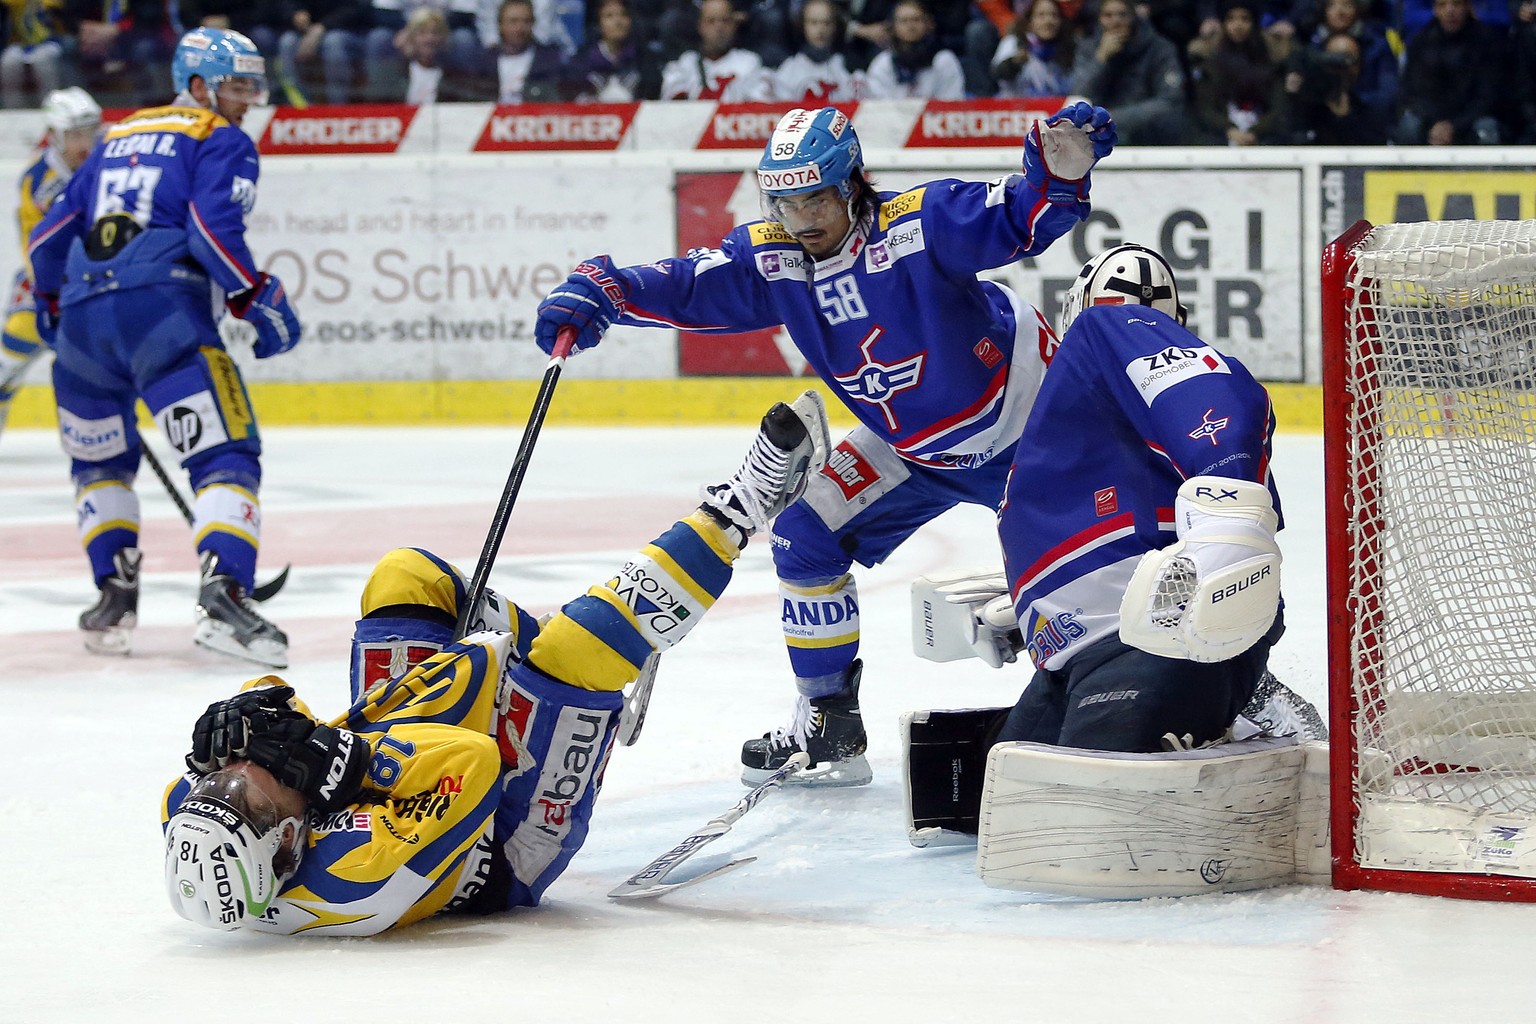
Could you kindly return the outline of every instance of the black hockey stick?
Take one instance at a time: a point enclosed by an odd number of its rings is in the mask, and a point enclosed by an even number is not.
[[[146,443],[140,442],[143,456],[180,512],[189,527],[195,526],[193,512],[162,465]],[[286,583],[292,565],[287,565],[276,577],[264,584],[255,585],[251,594],[252,599],[259,602],[265,602],[278,593]]]
[[[731,826],[761,801],[769,792],[778,787],[790,776],[809,765],[808,755],[802,751],[795,754],[782,766],[730,808],[687,837],[608,893],[609,897],[617,900],[651,898],[716,877],[757,860],[755,856],[736,859],[680,881],[666,882],[666,877],[682,863],[700,849],[729,832]]]
[[[517,452],[469,587],[461,604],[453,635],[456,640],[466,635],[487,584],[490,571],[505,533],[511,510],[522,484],[537,439],[566,359],[570,354],[577,337],[577,328],[567,326],[560,329]]]

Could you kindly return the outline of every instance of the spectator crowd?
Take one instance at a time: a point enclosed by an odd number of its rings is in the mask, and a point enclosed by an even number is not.
[[[14,0],[0,0],[5,40],[0,56],[0,105],[34,108],[51,89],[80,84],[108,107],[138,107],[170,98],[170,52],[183,30],[200,25],[240,30],[262,51],[276,103],[629,101],[643,99],[709,99],[812,105],[857,99],[1081,96],[1112,111],[1123,143],[1142,145],[1536,144],[1536,0],[587,0]]]

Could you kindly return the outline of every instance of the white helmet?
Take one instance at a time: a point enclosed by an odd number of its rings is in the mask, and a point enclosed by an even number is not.
[[[184,919],[216,928],[232,931],[247,920],[263,917],[285,882],[297,871],[307,840],[307,821],[297,817],[282,817],[271,799],[252,786],[244,772],[224,768],[197,781],[166,827],[165,882],[173,906]]]
[[[50,92],[45,97],[42,106],[47,126],[50,131],[59,134],[75,129],[99,127],[102,120],[102,109],[86,90],[77,86]]]
[[[1065,296],[1059,322],[1058,337],[1064,339],[1069,326],[1086,307],[1107,304],[1137,304],[1151,307],[1176,318],[1181,325],[1185,323],[1187,310],[1179,301],[1177,286],[1172,269],[1164,257],[1152,249],[1136,244],[1122,244],[1106,251],[1085,264]]]

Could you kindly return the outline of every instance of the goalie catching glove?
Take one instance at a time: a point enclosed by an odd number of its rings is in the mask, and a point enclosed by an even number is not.
[[[1209,664],[1227,660],[1247,650],[1271,628],[1279,607],[1281,554],[1275,540],[1278,521],[1268,489],[1262,484],[1221,477],[1192,477],[1180,487],[1175,504],[1177,544],[1143,555],[1121,602],[1120,640],[1151,654]]]
[[[279,279],[269,274],[261,274],[255,287],[227,296],[226,305],[232,315],[251,324],[257,334],[252,350],[256,357],[263,359],[286,352],[297,344],[301,336],[301,326]]]
[[[1024,145],[1023,170],[1026,181],[1045,193],[1047,200],[1054,203],[1070,203],[1086,198],[1088,191],[1088,173],[1097,162],[1110,154],[1118,140],[1117,132],[1110,114],[1105,108],[1079,102],[1066,107],[1042,121],[1037,121],[1026,136]]]
[[[942,662],[978,657],[994,669],[1015,662],[1025,643],[1003,573],[983,571],[944,577],[918,577],[912,584],[913,641],[915,654],[927,660]]]
[[[577,330],[577,338],[571,354],[594,347],[627,306],[627,292],[620,280],[620,272],[607,255],[600,255],[583,262],[539,304],[535,328],[536,344],[547,354],[552,354],[560,328],[569,326]]]
[[[302,793],[312,808],[327,814],[356,800],[372,753],[368,743],[350,731],[319,724],[292,705],[293,688],[283,685],[246,690],[232,698],[210,705],[194,726],[193,751],[186,757],[189,768],[205,774],[236,760],[246,759],[270,771],[278,781]]]

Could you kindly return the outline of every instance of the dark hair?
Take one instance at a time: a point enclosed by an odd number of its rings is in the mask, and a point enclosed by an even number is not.
[[[1013,33],[1020,41],[1022,50],[1027,35],[1029,23],[1036,7],[1043,2],[1048,2],[1054,5],[1061,17],[1061,27],[1054,42],[1055,49],[1050,62],[1070,72],[1075,62],[1076,31],[1073,22],[1068,16],[1061,0],[1028,0],[1014,23]]]
[[[881,201],[875,182],[870,178],[866,170],[861,166],[857,171],[857,180],[852,200],[853,218],[855,224],[867,219],[873,222],[878,213]]]

